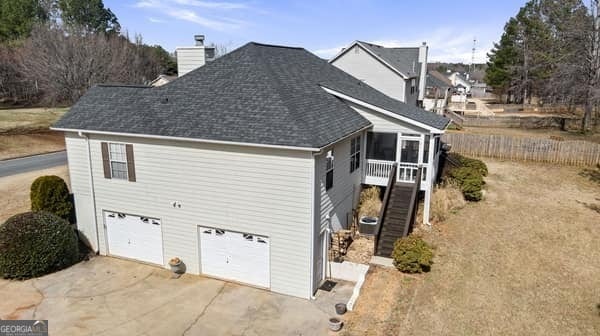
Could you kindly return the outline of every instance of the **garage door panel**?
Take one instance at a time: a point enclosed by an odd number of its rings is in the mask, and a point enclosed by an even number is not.
[[[162,265],[164,263],[163,256],[161,221],[157,219],[140,216],[123,214],[114,212],[105,212],[105,221],[108,244],[108,250],[109,254],[138,260]]]
[[[263,287],[270,287],[269,258],[269,239],[263,236],[259,236],[252,234],[242,233],[210,228],[200,227],[200,253],[202,273],[222,278],[241,282]]]

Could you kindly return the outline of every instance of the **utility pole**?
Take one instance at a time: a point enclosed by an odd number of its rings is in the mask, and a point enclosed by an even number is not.
[[[476,41],[477,43],[476,37],[474,37],[473,42],[472,55],[471,64],[469,68],[469,77],[472,77],[472,74],[474,70],[475,57],[476,47]]]

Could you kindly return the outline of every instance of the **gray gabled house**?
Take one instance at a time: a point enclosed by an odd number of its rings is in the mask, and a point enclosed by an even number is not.
[[[413,106],[423,106],[425,92],[428,50],[426,43],[418,47],[387,47],[362,41],[355,41],[343,49],[328,62],[332,64],[389,96]]]
[[[178,257],[186,264],[187,272],[235,281],[298,297],[310,298],[325,276],[326,250],[330,232],[348,226],[362,184],[384,185],[393,163],[400,162],[398,177],[407,183],[415,182],[413,172],[419,164],[428,167],[424,180],[430,186],[435,169],[440,137],[448,123],[447,119],[392,99],[303,49],[254,43],[249,43],[161,87],[98,85],[89,90],[52,128],[65,133],[71,182],[75,200],[78,227],[94,250],[102,254],[132,259],[165,267],[171,258]]]

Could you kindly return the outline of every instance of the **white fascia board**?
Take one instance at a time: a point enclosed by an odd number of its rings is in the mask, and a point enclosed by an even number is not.
[[[441,134],[445,132],[445,130],[441,130],[436,128],[395,113],[363,101],[344,94],[328,88],[324,86],[321,86],[325,91],[333,95],[346,100],[352,102],[356,104],[376,111],[392,118],[397,119],[415,126],[425,129],[429,131],[433,134]]]
[[[277,145],[260,144],[254,143],[249,143],[226,141],[203,139],[188,138],[182,137],[166,136],[142,134],[113,132],[79,129],[57,128],[52,127],[49,129],[56,131],[71,132],[80,133],[119,136],[153,139],[179,141],[201,143],[218,144],[251,147],[268,148],[279,149],[294,150],[316,152],[320,151],[320,148],[300,147]]]

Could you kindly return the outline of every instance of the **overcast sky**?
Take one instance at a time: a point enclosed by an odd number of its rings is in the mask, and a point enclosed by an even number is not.
[[[355,40],[362,40],[388,46],[416,46],[425,41],[430,45],[430,62],[439,61],[470,63],[474,38],[476,42],[475,63],[486,62],[486,53],[499,38],[505,23],[524,4],[525,0],[459,0],[455,1],[431,0],[412,1],[324,0],[275,1],[259,0],[238,1],[182,0],[104,0],[106,6],[116,14],[123,28],[131,34],[140,33],[146,43],[160,45],[169,51],[174,51],[176,47],[193,45],[193,34],[204,34],[208,42],[221,44],[232,50],[250,41],[303,47],[325,58],[331,57],[343,47]]]

